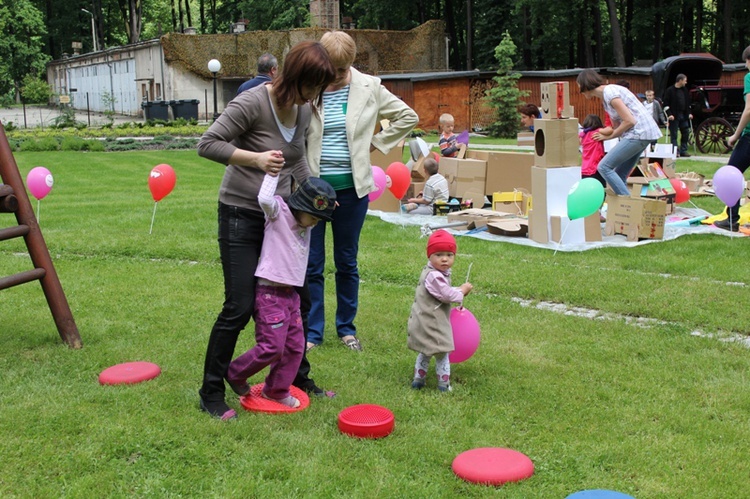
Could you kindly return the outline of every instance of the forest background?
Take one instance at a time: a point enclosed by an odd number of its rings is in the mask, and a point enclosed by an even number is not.
[[[351,19],[357,29],[409,30],[431,19],[444,19],[449,40],[450,67],[455,70],[475,69],[495,70],[497,63],[493,52],[507,30],[518,49],[515,70],[537,70],[582,67],[647,65],[669,56],[685,52],[710,52],[726,62],[740,62],[740,53],[750,42],[750,2],[734,0],[573,0],[562,2],[546,0],[416,0],[340,0],[340,15]],[[194,27],[198,33],[229,33],[232,24],[244,19],[248,30],[284,30],[310,26],[309,0],[0,0],[0,100],[14,94],[33,79],[44,78],[46,62],[72,52],[72,42],[82,42],[84,54],[96,46],[102,49],[154,38],[168,32],[181,32],[187,27]]]

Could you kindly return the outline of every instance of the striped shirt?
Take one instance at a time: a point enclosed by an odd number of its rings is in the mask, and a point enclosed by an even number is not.
[[[603,94],[603,101],[605,110],[610,117],[615,128],[622,122],[622,120],[610,102],[619,97],[636,120],[635,126],[623,133],[621,139],[642,140],[656,140],[663,136],[651,115],[631,91],[621,86],[613,84],[609,84],[604,87]]]
[[[346,133],[346,110],[350,86],[347,85],[341,89],[324,93],[323,100],[324,121],[322,141],[322,149],[320,162],[321,178],[330,182],[334,189],[339,190],[346,188],[353,187],[352,168]]]

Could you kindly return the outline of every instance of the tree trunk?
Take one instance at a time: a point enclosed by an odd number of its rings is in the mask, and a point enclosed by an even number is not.
[[[183,34],[185,26],[184,24],[184,20],[183,7],[182,0],[177,0],[178,5],[179,23],[179,32]]]
[[[661,58],[662,46],[662,0],[657,0],[654,19],[654,41],[652,53],[652,62],[656,62]]]
[[[619,67],[626,67],[623,46],[622,35],[618,18],[616,6],[614,0],[606,0],[610,18],[613,46],[613,53],[615,60],[615,64]]]
[[[459,41],[454,14],[455,10],[452,0],[445,0],[445,15],[446,25],[451,42],[453,52],[450,59],[452,68],[458,70],[461,66],[459,45]]]
[[[201,33],[204,34],[206,33],[205,10],[205,4],[204,0],[200,0],[199,3],[200,25]]]
[[[185,6],[186,16],[188,27],[193,27],[193,23],[192,22],[190,5],[189,0],[185,0]]]
[[[724,46],[723,59],[725,61],[729,61],[733,60],[732,49],[732,45],[731,26],[733,5],[731,0],[724,0],[723,4],[722,16],[724,28],[723,37]],[[740,49],[745,49],[741,45]]]
[[[466,69],[469,70],[473,69],[473,56],[472,52],[473,36],[472,13],[472,0],[466,0]]]
[[[172,32],[177,32],[177,19],[175,9],[175,0],[170,0],[171,13],[172,25]]]
[[[522,55],[523,63],[526,69],[530,70],[534,69],[533,64],[531,46],[532,40],[532,36],[530,16],[530,9],[528,5],[524,5],[522,8],[523,28],[523,34]]]
[[[592,4],[593,8],[593,14],[594,30],[596,46],[596,52],[595,65],[604,65],[603,41],[601,11],[598,1]]]

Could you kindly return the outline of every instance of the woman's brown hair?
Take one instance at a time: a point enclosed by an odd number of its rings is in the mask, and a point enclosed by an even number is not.
[[[584,69],[578,76],[576,81],[579,86],[581,92],[589,91],[593,90],[598,87],[606,84],[606,80],[593,69]]]
[[[328,85],[334,81],[336,75],[334,66],[325,48],[319,42],[311,41],[304,41],[298,43],[289,51],[284,59],[283,68],[274,82],[274,91],[278,105],[284,107],[294,101],[296,97],[302,95],[302,86],[320,87],[320,92],[312,103],[315,113],[322,101],[323,92]]]

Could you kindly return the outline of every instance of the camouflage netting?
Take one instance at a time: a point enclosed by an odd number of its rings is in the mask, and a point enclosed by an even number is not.
[[[258,57],[265,52],[273,53],[283,65],[283,57],[293,45],[303,40],[318,39],[328,30],[318,28],[305,28],[286,31],[254,31],[235,34],[193,35],[171,33],[161,37],[165,61],[208,80],[213,78],[207,67],[208,61],[215,58],[221,62],[222,68],[219,74],[223,78],[243,78],[255,73]],[[445,26],[443,21],[433,20],[409,31],[364,30],[345,30],[356,41],[358,53],[353,66],[366,73],[373,74],[409,72],[445,71]]]

